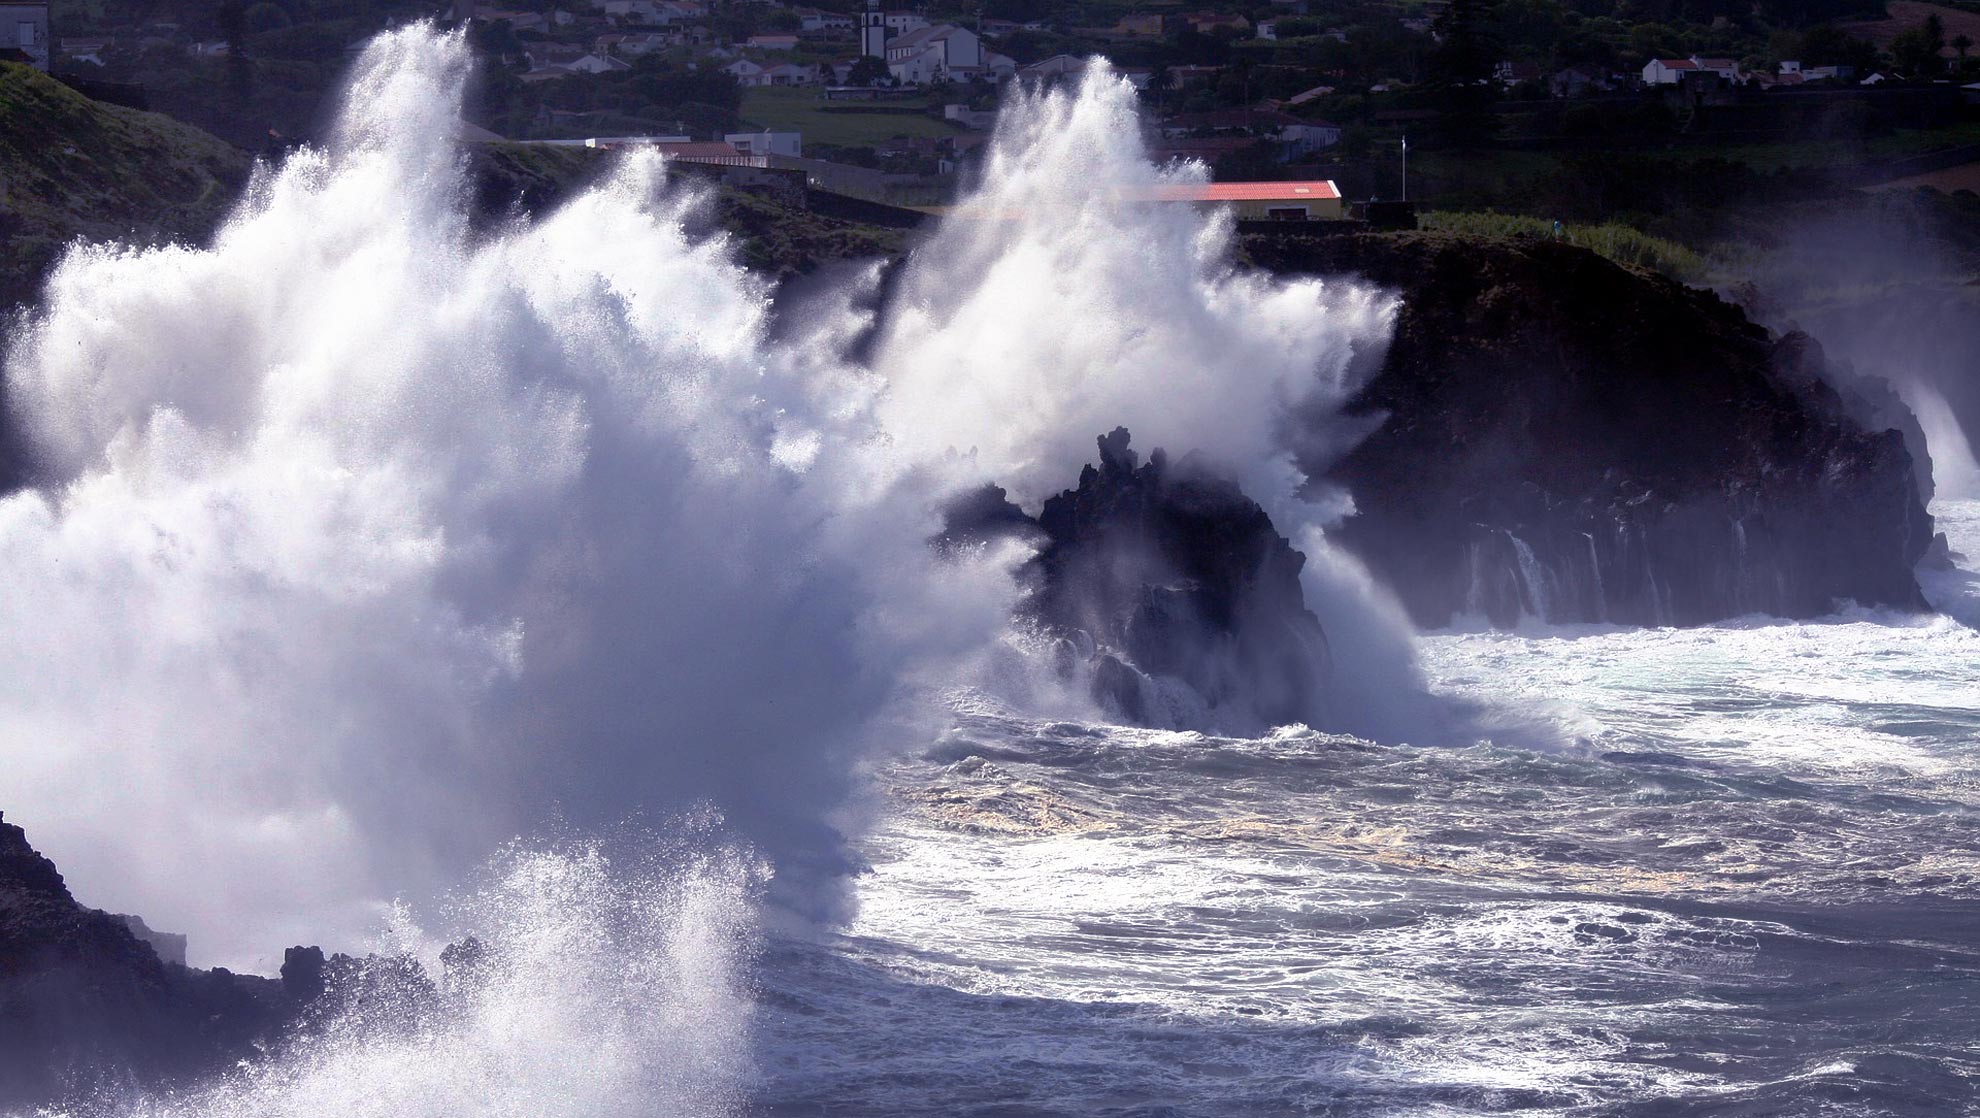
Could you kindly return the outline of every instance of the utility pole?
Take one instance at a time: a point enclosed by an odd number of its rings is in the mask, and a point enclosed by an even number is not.
[[[1401,140],[1401,173],[1402,177],[1401,188],[1401,201],[1408,202],[1407,185],[1407,137],[1405,132]]]

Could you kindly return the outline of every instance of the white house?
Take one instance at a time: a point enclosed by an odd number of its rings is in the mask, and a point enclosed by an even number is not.
[[[739,59],[721,68],[721,72],[726,73],[735,78],[739,85],[746,87],[755,87],[766,86],[770,83],[764,67],[747,59]]]
[[[1683,74],[1696,72],[1701,68],[1690,59],[1654,59],[1643,67],[1642,77],[1646,85],[1678,84]]]
[[[926,84],[949,77],[954,70],[977,70],[985,65],[985,56],[980,40],[974,33],[959,27],[945,24],[923,27],[891,40],[886,45],[886,58],[890,71],[897,80],[911,84]]]
[[[86,38],[78,38],[64,37],[61,43],[61,53],[74,61],[103,65],[101,54],[110,44],[110,40],[98,37]]]
[[[1643,80],[1646,85],[1661,85],[1678,84],[1686,73],[1711,72],[1727,82],[1737,82],[1742,79],[1737,61],[1730,59],[1693,56],[1687,59],[1654,59],[1643,68]]]
[[[50,63],[50,49],[48,5],[44,3],[0,3],[0,48],[15,49],[23,52],[34,66],[46,70]]]
[[[793,63],[782,63],[768,67],[763,73],[769,86],[801,86],[814,85],[820,83],[820,69],[815,65],[801,65]]]
[[[1284,112],[1262,109],[1235,108],[1177,115],[1161,123],[1160,128],[1164,136],[1171,139],[1222,134],[1241,134],[1274,139],[1301,154],[1339,144],[1342,134],[1341,126],[1322,120],[1307,120]]]
[[[885,26],[892,35],[903,35],[929,26],[928,21],[916,12],[902,10],[886,11],[884,17]]]
[[[567,69],[573,73],[599,74],[609,72],[625,71],[631,68],[630,64],[617,58],[596,53],[588,53],[567,64]]]
[[[808,8],[798,8],[797,12],[802,30],[806,32],[814,32],[840,30],[852,30],[856,25],[856,20],[851,15]]]
[[[1334,146],[1340,143],[1342,136],[1341,126],[1326,121],[1316,120],[1283,124],[1278,133],[1279,140],[1298,154],[1305,154]]]
[[[1722,79],[1729,82],[1738,82],[1741,78],[1740,68],[1736,60],[1693,56],[1692,60],[1700,69],[1717,74]]]
[[[802,156],[801,133],[793,131],[767,131],[728,134],[723,139],[739,151],[751,155],[776,155],[797,158]]]
[[[637,57],[663,50],[679,39],[679,35],[660,32],[632,32],[619,37],[616,46],[616,52],[624,56]]]

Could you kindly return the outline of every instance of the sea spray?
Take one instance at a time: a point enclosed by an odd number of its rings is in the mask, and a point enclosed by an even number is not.
[[[748,1076],[750,998],[742,976],[755,935],[750,916],[763,871],[745,854],[712,841],[689,847],[669,843],[667,856],[614,860],[595,845],[510,849],[487,870],[481,886],[446,906],[451,935],[473,935],[471,961],[444,970],[429,956],[425,971],[438,986],[418,998],[356,1000],[278,1044],[281,1055],[184,1094],[156,1097],[111,1110],[141,1118],[302,1118],[334,1114],[357,1118],[428,1118],[527,1114],[544,1118],[609,1118],[616,1115],[712,1116],[737,1113]],[[379,948],[433,956],[434,934],[402,919]],[[704,822],[688,830],[707,839]]]
[[[1346,447],[1324,420],[1386,338],[1391,303],[1351,283],[1272,280],[1230,268],[1228,218],[1123,201],[1135,188],[1203,173],[1150,167],[1137,138],[1132,88],[1098,66],[1078,92],[1020,97],[995,136],[982,188],[915,256],[863,364],[847,353],[866,325],[848,292],[805,330],[771,330],[767,288],[736,264],[723,239],[695,237],[700,199],[644,152],[549,216],[473,234],[451,135],[469,63],[463,41],[419,25],[380,37],[364,53],[335,142],[264,170],[227,226],[205,248],[86,246],[70,253],[8,360],[8,380],[45,484],[0,502],[0,801],[32,823],[84,896],[192,934],[194,958],[271,971],[282,945],[357,942],[387,914],[386,898],[439,893],[499,842],[556,817],[583,832],[643,811],[710,805],[777,869],[771,892],[805,916],[835,916],[861,810],[860,764],[878,746],[920,741],[942,688],[1009,681],[1012,552],[934,564],[925,545],[945,495],[994,477],[1029,501],[1073,480],[1097,432],[1128,422],[1147,445],[1201,451],[1230,470],[1309,554],[1308,597],[1347,662],[1330,716],[1346,727],[1392,725],[1413,677],[1406,629],[1321,534],[1347,500],[1313,492],[1288,453],[1294,408],[1320,416],[1296,437]]]
[[[685,233],[696,196],[670,186],[656,156],[636,156],[555,214],[477,239],[469,234],[449,130],[468,69],[464,43],[418,27],[383,36],[365,53],[336,143],[267,171],[209,248],[134,251],[106,245],[74,251],[52,281],[45,310],[11,353],[9,376],[47,484],[0,503],[0,619],[5,628],[0,797],[36,825],[84,895],[191,933],[195,958],[270,971],[286,943],[353,943],[379,920],[386,897],[432,895],[501,841],[554,815],[578,828],[707,802],[778,865],[784,899],[807,912],[831,912],[856,761],[892,695],[993,634],[1013,592],[1007,582],[925,562],[926,512],[863,414],[864,373],[823,354],[765,350],[765,291],[714,242]]]

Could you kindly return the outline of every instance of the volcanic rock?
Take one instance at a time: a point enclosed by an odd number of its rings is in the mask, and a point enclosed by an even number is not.
[[[1327,669],[1327,644],[1319,622],[1304,604],[1299,576],[1306,560],[1273,526],[1265,511],[1195,454],[1174,462],[1159,448],[1141,465],[1124,427],[1098,438],[1099,464],[1084,467],[1077,487],[1046,500],[1037,518],[1028,517],[995,486],[967,495],[950,508],[947,527],[937,542],[948,546],[1017,534],[1033,537],[1039,548],[1020,573],[1031,591],[1022,610],[1042,631],[1059,637],[1067,660],[1086,660],[1097,696],[1128,720],[1156,726],[1199,721],[1175,705],[1162,683],[1184,684],[1213,726],[1272,725],[1314,719]]]
[[[1522,618],[1633,624],[1698,624],[1752,612],[1802,618],[1828,613],[1844,601],[1914,610],[1924,606],[1913,572],[1933,536],[1902,434],[1865,425],[1835,391],[1819,346],[1805,335],[1772,336],[1718,297],[1564,244],[1532,238],[1490,242],[1436,233],[1257,239],[1246,246],[1254,262],[1280,271],[1359,275],[1400,292],[1402,304],[1385,366],[1350,401],[1350,410],[1384,422],[1340,461],[1305,463],[1351,490],[1357,511],[1334,535],[1398,593],[1418,625],[1443,626],[1466,614],[1507,626]]]
[[[75,901],[54,864],[30,846],[22,829],[0,819],[0,1039],[0,1107],[32,1105],[94,1090],[165,1081],[223,1067],[255,1051],[256,1042],[285,1018],[286,1009],[276,983],[223,970],[196,970],[163,961],[151,945],[139,938],[126,918],[84,907]]]

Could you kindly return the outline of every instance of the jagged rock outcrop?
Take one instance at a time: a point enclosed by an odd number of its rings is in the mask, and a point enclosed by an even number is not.
[[[30,847],[23,830],[0,817],[0,1039],[0,1106],[29,1105],[92,1090],[163,1081],[220,1068],[254,1052],[258,1041],[287,1017],[287,1008],[276,983],[219,969],[204,971],[164,962],[124,918],[77,904],[53,863]]]
[[[412,957],[328,955],[315,946],[289,948],[278,980],[195,968],[165,959],[133,929],[143,921],[86,908],[74,899],[54,864],[30,846],[22,829],[0,819],[0,1109],[43,1105],[71,1098],[185,1082],[304,1042],[334,1020],[370,1029],[417,1029],[439,1008],[440,988]],[[487,951],[472,938],[443,952],[451,986],[465,988]],[[182,952],[184,938],[149,932]]]
[[[1351,490],[1358,510],[1334,535],[1397,591],[1419,625],[1440,626],[1468,614],[1505,626],[1523,617],[1636,624],[1695,624],[1752,612],[1798,617],[1828,613],[1842,600],[1909,609],[1924,606],[1912,571],[1933,537],[1910,457],[1899,432],[1864,429],[1832,388],[1819,347],[1805,335],[1772,336],[1715,295],[1621,266],[1571,245],[1533,239],[1489,242],[1435,233],[1257,240],[1246,246],[1254,262],[1282,271],[1359,275],[1399,291],[1403,302],[1385,366],[1351,401],[1350,410],[1386,418],[1374,432],[1338,462],[1308,462]]]
[[[1084,467],[1077,486],[1047,500],[1034,520],[993,487],[967,495],[950,507],[947,527],[937,543],[949,545],[1017,534],[1033,537],[1039,549],[1019,574],[1030,590],[1023,612],[1044,631],[1060,638],[1063,661],[1087,663],[1097,695],[1124,718],[1144,724],[1167,725],[1201,720],[1229,728],[1313,720],[1325,685],[1327,646],[1320,624],[1304,603],[1299,577],[1305,560],[1274,527],[1263,509],[1194,455],[1173,461],[1159,448],[1141,465],[1124,428],[1098,438],[1099,464]],[[1200,711],[1177,710],[1172,684],[1182,684],[1201,705]]]

